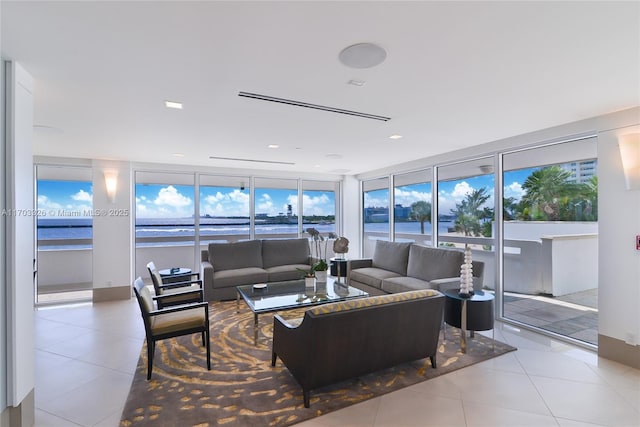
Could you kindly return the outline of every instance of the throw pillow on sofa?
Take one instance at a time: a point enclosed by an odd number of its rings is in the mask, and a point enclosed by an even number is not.
[[[373,257],[372,258],[372,266],[378,268],[394,272],[404,276],[407,274],[407,264],[411,242],[390,242],[381,240],[377,240]]]
[[[253,267],[262,268],[262,242],[258,240],[229,243],[210,243],[208,247],[209,261],[212,265],[215,271]]]

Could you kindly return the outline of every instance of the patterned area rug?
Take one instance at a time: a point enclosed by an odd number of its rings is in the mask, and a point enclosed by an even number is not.
[[[479,334],[467,341],[467,354],[461,354],[459,330],[447,326],[445,341],[441,335],[436,369],[431,368],[428,358],[399,366],[312,391],[310,408],[304,408],[301,389],[279,359],[275,367],[271,367],[271,343],[273,316],[269,314],[260,315],[257,346],[254,342],[253,315],[242,302],[239,315],[234,301],[212,303],[210,308],[212,370],[206,370],[206,354],[199,334],[162,341],[157,343],[152,379],[146,381],[146,346],[142,350],[138,365],[121,419],[121,427],[136,426],[268,426],[285,427],[447,373],[516,349],[496,340],[494,351],[491,340]],[[294,310],[279,313],[286,318],[300,317],[302,312]]]

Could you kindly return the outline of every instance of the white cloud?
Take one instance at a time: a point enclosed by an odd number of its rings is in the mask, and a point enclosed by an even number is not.
[[[88,202],[92,202],[93,200],[92,194],[80,189],[77,193],[71,196],[72,199],[78,201]]]
[[[62,209],[62,205],[49,199],[46,195],[39,195],[37,198],[38,209],[45,210],[55,210]]]
[[[204,214],[215,216],[249,216],[249,195],[237,189],[235,189],[228,193],[217,192],[216,194],[209,195],[204,198],[201,211]]]
[[[397,187],[394,191],[394,195],[395,203],[406,207],[410,206],[415,202],[420,200],[424,201],[431,202],[431,192],[422,192],[413,190],[409,191],[403,190]]]
[[[269,215],[275,215],[278,213],[274,206],[273,202],[271,198],[268,194],[263,194],[260,199],[256,204],[256,213],[259,214],[265,213]]]
[[[451,194],[451,197],[459,201],[463,200],[466,196],[466,195],[471,193],[474,189],[465,181],[456,184]]]
[[[513,182],[513,183],[505,187],[504,194],[504,198],[512,197],[517,201],[518,201],[522,198],[525,193],[520,183],[516,182]]]
[[[334,213],[334,207],[329,197],[324,193],[312,197],[307,194],[303,194],[303,207],[305,215],[326,215]],[[297,202],[297,197],[295,197],[295,198]]]
[[[185,207],[191,205],[192,202],[190,198],[183,195],[179,193],[177,189],[171,185],[160,190],[157,197],[153,203],[159,206],[170,206],[176,208]]]

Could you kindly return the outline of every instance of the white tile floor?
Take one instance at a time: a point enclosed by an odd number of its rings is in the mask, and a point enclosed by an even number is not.
[[[303,427],[355,426],[370,427],[394,426],[550,426],[561,427],[610,426],[623,427],[640,426],[640,371],[598,357],[592,352],[506,325],[498,324],[495,338],[518,347],[517,351],[327,415],[299,424]],[[132,300],[127,301],[44,309],[36,311],[36,427],[52,426],[118,426],[121,412],[125,402],[144,338],[144,333],[137,305]]]

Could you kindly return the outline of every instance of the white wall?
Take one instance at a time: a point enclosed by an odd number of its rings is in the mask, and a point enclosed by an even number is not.
[[[352,176],[346,176],[343,181],[343,190],[342,194],[343,200],[343,234],[349,241],[349,251],[346,258],[358,258],[362,256],[361,247],[361,234],[360,221],[361,217],[360,210],[361,201],[359,191],[359,181]]]
[[[618,136],[631,131],[640,132],[640,126],[603,131],[599,136],[598,150],[599,186],[599,259],[599,308],[600,314],[599,333],[635,345],[640,343],[640,251],[635,250],[634,237],[640,234],[640,190],[626,190],[625,182],[618,145]],[[640,121],[638,113],[635,118],[636,125]]]
[[[6,317],[0,314],[0,427],[8,423],[8,413],[3,412],[7,406],[7,353]],[[6,215],[0,215],[0,273],[0,303],[0,307],[5,314],[8,310],[6,295],[7,284],[6,267],[6,251],[5,249],[7,244],[5,232],[6,222]],[[6,208],[5,193],[6,178],[5,175],[7,173],[5,153],[6,149],[6,140],[4,131],[0,131],[0,163],[3,167],[4,172],[0,173],[0,209],[4,210]],[[5,81],[4,60],[0,58],[0,129],[5,129]]]
[[[93,208],[94,212],[93,223],[93,289],[127,286],[131,287],[132,265],[132,206],[131,175],[129,162],[116,162],[93,160]],[[118,181],[116,197],[113,203],[107,197],[104,170],[113,170],[118,172]]]
[[[7,394],[7,405],[18,407],[33,390],[35,385],[35,341],[33,308],[34,304],[33,264],[34,256],[34,215],[32,135],[33,131],[33,79],[17,63],[7,63],[5,78],[9,83],[5,95],[8,99],[6,114],[6,155],[5,170],[6,207],[10,213],[6,217],[5,253],[7,257],[6,266],[6,309],[2,311],[7,314],[7,374],[6,378]],[[22,408],[23,419],[33,417],[33,408]]]

